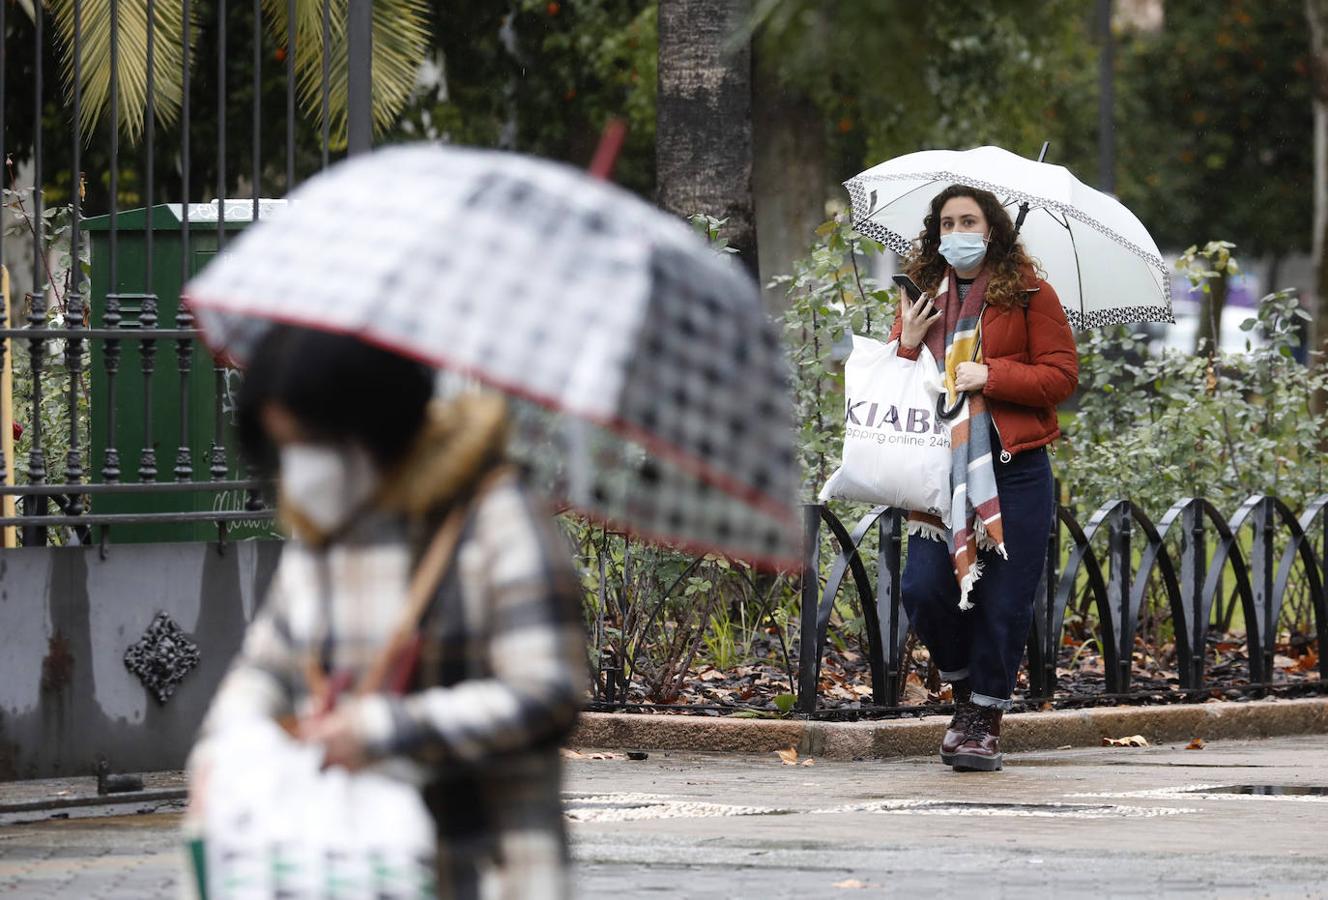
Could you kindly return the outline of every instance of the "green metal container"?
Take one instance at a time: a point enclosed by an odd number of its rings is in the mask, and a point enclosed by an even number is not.
[[[92,340],[92,362],[89,376],[91,423],[91,480],[102,481],[107,451],[113,441],[119,452],[120,483],[139,483],[143,447],[151,445],[157,458],[155,482],[212,480],[212,448],[218,441],[226,450],[227,467],[223,479],[246,478],[233,438],[233,411],[239,385],[238,373],[218,368],[202,343],[193,341],[188,352],[187,405],[181,407],[181,362],[176,339],[155,340],[155,374],[150,377],[151,433],[147,431],[148,381],[144,373],[145,337],[152,332],[143,321],[143,293],[157,295],[157,328],[176,329],[183,279],[199,272],[218,252],[217,204],[191,204],[186,267],[181,265],[185,251],[180,204],[166,204],[119,212],[116,225],[117,260],[116,285],[111,284],[110,216],[91,217],[81,223],[91,240],[91,327],[104,328],[108,293],[121,293],[119,327],[125,332],[114,387],[105,367],[107,341]],[[95,513],[163,513],[245,509],[244,491],[97,495],[91,501]],[[162,523],[115,526],[108,538],[113,542],[156,542],[218,539],[215,523]],[[251,223],[252,201],[227,201],[224,230],[227,240]],[[229,523],[228,538],[273,537],[270,521]],[[146,230],[150,215],[153,242],[151,284],[147,284]],[[180,447],[186,446],[191,475],[176,472]],[[261,216],[284,201],[262,201]],[[109,434],[111,408],[115,410],[115,438]],[[222,416],[220,432],[215,419],[219,397]]]

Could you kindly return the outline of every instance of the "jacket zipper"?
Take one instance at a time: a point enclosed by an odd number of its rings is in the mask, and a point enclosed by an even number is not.
[[[998,441],[1001,447],[1000,460],[1003,464],[1008,464],[1012,459],[1012,454],[1004,447],[1003,439],[1000,434],[996,419],[993,411],[991,415],[991,419],[993,430],[997,433]]]
[[[994,410],[990,410],[990,414],[993,430],[997,432],[998,441],[1001,446],[1000,461],[1004,464],[1008,464],[1012,459],[1012,455],[1006,450],[1002,439],[999,432]],[[982,331],[985,331],[985,314],[989,308],[984,302],[983,308],[979,318],[982,327]]]

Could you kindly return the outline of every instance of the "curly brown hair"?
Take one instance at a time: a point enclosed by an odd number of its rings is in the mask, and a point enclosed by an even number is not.
[[[914,250],[905,267],[906,274],[925,291],[934,292],[949,268],[949,264],[939,252],[941,210],[948,201],[957,197],[969,197],[979,205],[991,230],[985,264],[993,269],[984,298],[992,305],[1007,308],[1028,303],[1023,281],[1028,271],[1044,277],[1038,262],[1028,254],[1018,239],[1010,216],[992,192],[953,183],[934,197],[924,221],[924,228],[914,243]]]

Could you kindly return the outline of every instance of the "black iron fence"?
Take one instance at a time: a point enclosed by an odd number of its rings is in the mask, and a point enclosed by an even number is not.
[[[234,379],[205,353],[178,290],[211,254],[222,251],[231,232],[268,211],[263,192],[280,195],[343,151],[332,144],[330,98],[345,74],[345,153],[361,152],[372,144],[370,3],[322,0],[320,151],[311,163],[297,148],[307,125],[297,114],[297,2],[287,0],[285,43],[272,39],[261,0],[168,0],[179,7],[178,30],[168,48],[157,33],[167,8],[161,0],[146,0],[145,54],[126,64],[121,45],[124,6],[141,17],[143,4],[109,0],[109,26],[88,35],[86,0],[31,4],[30,31],[21,6],[0,1],[0,32],[6,43],[0,74],[0,158],[6,161],[6,211],[26,232],[21,243],[0,233],[0,263],[31,254],[33,289],[0,307],[0,367],[8,360],[15,367],[16,408],[0,407],[0,432],[23,450],[0,454],[0,546],[107,540],[109,536],[149,539],[200,535],[196,528],[258,527],[273,515],[228,443],[226,420]],[[107,63],[106,124],[84,128],[84,66]],[[160,58],[180,59],[178,113],[165,135],[158,128]],[[127,148],[121,138],[121,82],[128,79],[145,87],[139,140]],[[63,85],[53,84],[45,69],[63,44],[73,66]],[[333,69],[333,22],[344,32],[344,73]],[[63,206],[56,210],[46,202],[53,183],[53,160],[59,160]],[[283,134],[265,135],[279,100],[284,99]],[[138,209],[122,209],[126,175],[132,176]],[[30,161],[30,178],[20,184],[11,156]],[[228,134],[247,130],[247,147],[228,147]],[[247,83],[237,83],[235,59],[248,59]],[[216,114],[200,119],[193,107],[206,100]],[[200,166],[195,133],[210,137]],[[101,195],[100,208],[85,209],[85,193]],[[233,192],[246,182],[250,198],[237,205]],[[105,179],[85,174],[91,155]],[[190,30],[205,21],[206,47]],[[284,141],[284,161],[274,160],[274,142]],[[211,76],[199,67],[203,56],[217,65]],[[91,281],[81,270],[90,244]],[[57,211],[68,223],[54,234]],[[247,32],[232,33],[247,15]],[[64,271],[52,260],[67,253]]]
[[[1104,658],[1107,693],[1130,693],[1139,624],[1150,602],[1150,589],[1158,588],[1173,630],[1180,688],[1196,691],[1205,688],[1208,639],[1215,627],[1228,627],[1237,611],[1243,619],[1249,670],[1247,687],[1272,686],[1275,649],[1293,586],[1308,605],[1319,650],[1318,677],[1328,679],[1328,660],[1321,652],[1328,644],[1328,494],[1314,499],[1299,516],[1275,496],[1250,496],[1229,518],[1203,498],[1179,499],[1156,524],[1128,498],[1106,502],[1082,526],[1071,509],[1059,504],[1049,542],[1046,570],[1035,595],[1035,614],[1027,645],[1029,695],[1043,699],[1054,696],[1068,609],[1082,596],[1095,614]],[[904,513],[884,507],[873,508],[850,528],[825,505],[804,505],[805,560],[802,575],[798,708],[807,714],[816,710],[820,671],[835,602],[847,577],[855,584],[865,625],[874,705],[893,708],[901,702],[908,663],[905,653],[909,626],[900,599],[905,546]],[[860,548],[873,530],[879,543],[874,578]],[[835,553],[823,584],[821,561],[823,529],[828,530]]]
[[[149,540],[259,527],[273,515],[229,444],[227,421],[236,380],[204,353],[178,289],[236,230],[271,211],[263,196],[279,196],[341,153],[331,134],[334,53],[323,53],[314,154],[300,152],[307,124],[297,113],[297,3],[287,0],[286,37],[274,55],[261,0],[171,0],[181,6],[179,109],[168,135],[157,129],[157,2],[147,0],[146,66],[126,71],[117,28],[109,28],[109,121],[94,142],[83,126],[84,3],[61,0],[72,12],[72,75],[62,87],[45,76],[45,62],[56,52],[47,5],[34,3],[29,48],[12,47],[5,16],[25,15],[18,6],[0,1],[0,33],[7,40],[0,75],[0,152],[31,160],[30,194],[8,170],[13,210],[29,231],[22,242],[0,236],[0,261],[31,255],[34,289],[0,309],[0,364],[7,354],[22,378],[16,410],[0,406],[0,436],[22,429],[21,454],[0,450],[0,500],[19,499],[0,506],[3,546],[142,537]],[[1325,598],[1328,496],[1317,499],[1298,517],[1275,497],[1252,497],[1228,518],[1203,499],[1180,500],[1156,525],[1127,499],[1103,505],[1083,527],[1068,508],[1059,508],[1028,646],[1030,694],[1052,695],[1067,611],[1084,597],[1098,618],[1109,692],[1129,691],[1137,625],[1151,590],[1160,589],[1174,629],[1181,683],[1191,689],[1205,684],[1205,644],[1212,623],[1229,621],[1233,596],[1245,624],[1251,683],[1269,682],[1278,624],[1293,582],[1310,605],[1320,649],[1328,626]],[[894,707],[903,695],[907,623],[899,602],[905,539],[899,512],[876,508],[850,528],[822,505],[804,507],[808,554],[802,584],[799,708],[815,710],[819,669],[837,596],[847,577],[855,584],[865,618],[874,703]],[[372,144],[370,3],[322,0],[321,48],[331,47],[334,2],[345,28],[346,153],[363,151]],[[121,78],[146,80],[141,140],[123,147],[118,125]],[[64,272],[52,263],[56,235],[46,198],[52,158],[67,169]],[[826,583],[819,578],[822,528],[836,547]],[[208,47],[195,49],[195,12],[208,17]],[[11,137],[28,98],[30,132],[19,146]],[[250,60],[244,84],[227,68],[237,51]],[[126,172],[135,176],[136,209],[121,205]],[[191,55],[204,54],[216,66],[210,86]],[[106,174],[105,186],[83,172],[92,154]],[[859,551],[871,531],[881,547],[874,562]],[[9,76],[30,55],[29,84]],[[247,29],[236,35],[232,12],[248,10]],[[91,279],[81,274],[83,247],[91,246]],[[84,189],[88,184],[97,206],[85,209]],[[199,117],[194,108],[205,99],[212,115]],[[109,0],[112,23],[121,3]],[[201,156],[194,135],[207,138]],[[249,197],[235,199],[242,182]]]

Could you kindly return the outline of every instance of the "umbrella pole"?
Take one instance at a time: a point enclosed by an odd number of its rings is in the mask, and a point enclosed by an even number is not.
[[[627,127],[623,120],[611,117],[606,123],[588,171],[593,177],[607,181],[611,176],[626,137]]]
[[[1022,226],[1029,211],[1029,205],[1026,201],[1019,205],[1019,211],[1014,228],[1015,237],[1017,238],[1021,230]],[[1044,162],[1050,143],[1049,141],[1044,141],[1037,160],[1039,163]]]

